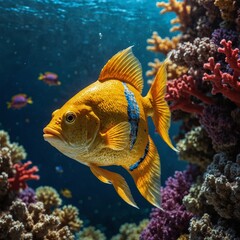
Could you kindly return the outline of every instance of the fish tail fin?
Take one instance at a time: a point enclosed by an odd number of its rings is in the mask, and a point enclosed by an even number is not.
[[[137,187],[142,196],[148,201],[156,207],[161,209],[161,204],[160,185],[161,187],[160,180],[160,159],[156,148],[153,141],[152,140],[149,135],[149,141],[145,149],[144,155],[141,157],[139,161],[129,167],[123,166],[131,175],[132,176]]]
[[[171,117],[171,113],[168,104],[165,100],[166,87],[167,81],[167,76],[166,65],[169,58],[167,58],[163,63],[157,73],[150,89],[146,97],[148,102],[150,100],[152,107],[151,105],[152,111],[151,116],[152,118],[157,131],[165,142],[175,151],[177,151],[177,150],[173,145],[170,138],[168,133],[170,126]]]
[[[120,175],[116,173],[114,173],[105,169],[99,168],[98,166],[92,165],[91,164],[90,168],[93,174],[101,181],[108,184],[113,184],[114,187],[119,196],[126,202],[130,205],[134,207],[138,208],[132,196],[131,192],[127,183],[124,178]]]
[[[44,75],[41,73],[40,72],[38,79],[39,80],[43,80],[44,79]]]
[[[8,109],[11,108],[12,104],[11,102],[7,102],[7,107]]]
[[[27,103],[32,104],[33,104],[32,98],[30,96],[27,100]]]

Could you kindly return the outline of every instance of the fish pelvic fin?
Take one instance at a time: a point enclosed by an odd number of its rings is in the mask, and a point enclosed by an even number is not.
[[[118,150],[123,150],[129,142],[130,127],[130,123],[128,122],[121,122],[107,131],[107,132],[103,134],[103,138],[104,136],[106,146],[114,150],[120,151]]]
[[[131,192],[127,183],[124,178],[120,175],[116,173],[114,173],[105,169],[99,168],[99,167],[95,165],[91,165],[90,168],[90,169],[95,176],[101,181],[108,184],[113,184],[114,187],[119,196],[126,202],[130,205],[134,207],[138,208],[132,196]]]
[[[101,72],[98,79],[100,82],[106,81],[112,79],[116,79],[130,84],[134,87],[141,93],[143,88],[142,68],[140,63],[137,58],[133,55],[132,51],[132,47],[128,47],[114,55],[106,64],[101,71]]]
[[[158,133],[159,133],[162,138],[169,146],[171,148],[175,151],[178,151],[173,145],[170,138],[168,133],[170,126],[171,117],[171,113],[168,104],[165,99],[166,88],[167,80],[167,76],[166,65],[168,61],[168,57],[163,63],[159,69],[157,73],[150,89],[146,97],[151,103],[153,109],[153,113],[151,116]]]
[[[153,205],[158,208],[160,208],[161,203],[160,186],[161,186],[160,181],[160,159],[156,148],[152,140],[149,135],[149,141],[145,149],[145,151],[143,155],[139,161],[134,164],[130,166],[123,166],[131,175],[132,176],[137,187],[142,196],[149,202]]]

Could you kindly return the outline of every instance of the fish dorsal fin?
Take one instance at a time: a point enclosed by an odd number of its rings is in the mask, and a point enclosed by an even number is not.
[[[106,64],[103,68],[98,79],[100,82],[105,81],[112,79],[116,79],[130,84],[134,87],[141,93],[143,88],[143,84],[142,71],[141,65],[137,58],[133,55],[132,51],[132,47],[128,47],[114,55]]]

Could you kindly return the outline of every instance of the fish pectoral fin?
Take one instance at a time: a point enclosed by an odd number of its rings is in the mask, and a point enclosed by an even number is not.
[[[105,169],[99,168],[98,166],[92,165],[91,164],[90,168],[93,174],[101,181],[108,184],[113,184],[114,187],[119,196],[126,202],[130,205],[134,207],[138,208],[132,196],[131,192],[127,183],[124,178],[120,175],[116,173],[114,173]]]
[[[106,81],[112,79],[117,79],[124,82],[131,84],[134,87],[141,93],[143,88],[143,84],[142,71],[141,65],[137,58],[134,56],[131,49],[133,47],[129,47],[114,55],[106,64],[103,68],[101,72],[98,80],[101,82]]]
[[[122,122],[118,124],[110,129],[105,133],[103,135],[105,142],[106,146],[111,149],[119,151],[119,150],[123,150],[129,142],[130,126],[131,125],[127,122]]]
[[[161,208],[160,206],[161,202],[160,189],[161,184],[160,183],[160,161],[158,153],[156,148],[152,140],[149,135],[149,142],[145,148],[145,152],[141,160],[134,164],[129,167],[130,166],[123,166],[131,175],[132,176],[137,187],[139,191],[143,197],[157,208]]]

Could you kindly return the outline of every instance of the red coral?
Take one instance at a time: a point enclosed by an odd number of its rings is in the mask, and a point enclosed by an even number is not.
[[[235,103],[239,106],[240,106],[240,65],[239,50],[238,48],[232,49],[232,42],[230,41],[227,42],[224,38],[220,43],[223,45],[223,48],[218,48],[218,52],[226,55],[225,62],[229,64],[230,68],[233,70],[233,74],[227,73],[228,72],[224,72],[220,71],[221,65],[220,63],[215,63],[215,61],[213,57],[211,57],[207,60],[210,62],[204,64],[204,69],[208,69],[213,73],[211,74],[204,73],[203,81],[210,81],[212,84],[212,94],[221,93],[226,97]]]
[[[166,101],[170,101],[171,103],[170,107],[171,111],[173,111],[179,109],[186,112],[193,113],[201,114],[203,109],[203,106],[196,103],[192,100],[192,96],[194,96],[203,102],[207,104],[212,104],[213,100],[206,96],[196,88],[196,81],[194,80],[192,76],[183,75],[183,76],[177,79],[172,80],[167,82],[167,92],[165,97]]]
[[[20,189],[24,189],[28,187],[26,183],[26,181],[31,180],[39,180],[40,176],[34,174],[39,171],[37,166],[30,167],[32,168],[26,169],[33,163],[30,161],[27,162],[23,164],[21,163],[14,164],[13,168],[14,168],[16,172],[14,176],[14,177],[8,179],[8,181],[10,184],[10,189],[18,191]]]

